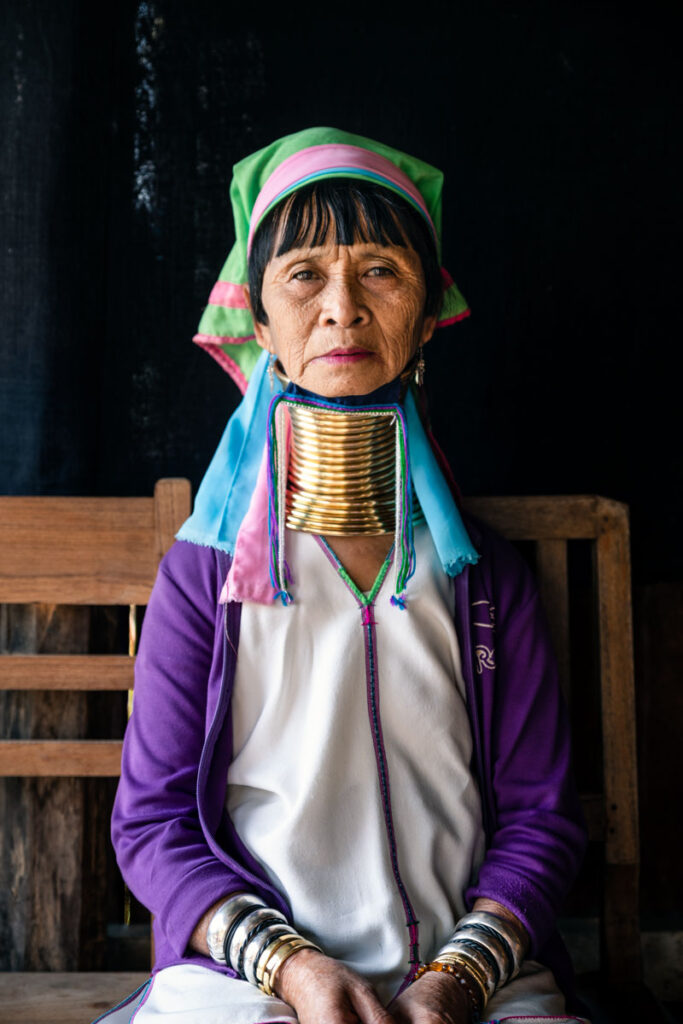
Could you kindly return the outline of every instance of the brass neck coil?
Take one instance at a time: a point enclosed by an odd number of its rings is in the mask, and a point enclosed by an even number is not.
[[[299,531],[336,536],[391,533],[395,530],[396,474],[396,416],[391,410],[348,410],[331,411],[293,402],[285,402],[291,426],[286,496],[286,527]],[[422,519],[422,511],[414,498],[413,524]]]

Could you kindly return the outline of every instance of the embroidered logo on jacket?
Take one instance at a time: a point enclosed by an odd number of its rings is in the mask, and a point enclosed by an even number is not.
[[[475,610],[475,619],[472,624],[478,628],[492,631],[489,644],[482,643],[475,645],[476,669],[477,673],[481,675],[484,669],[495,670],[496,666],[495,657],[495,648],[493,644],[493,631],[495,627],[495,607],[485,600],[474,601],[472,606]],[[485,619],[489,621],[475,621]]]

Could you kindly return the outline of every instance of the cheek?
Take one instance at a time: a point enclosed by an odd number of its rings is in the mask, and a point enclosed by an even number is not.
[[[385,337],[391,344],[402,351],[407,348],[412,348],[418,336],[422,321],[423,297],[409,292],[397,292],[382,310],[382,319]]]
[[[303,362],[305,348],[310,332],[311,316],[299,303],[280,303],[273,311],[271,322],[274,328],[272,337],[275,350],[289,374],[295,373],[297,369]]]

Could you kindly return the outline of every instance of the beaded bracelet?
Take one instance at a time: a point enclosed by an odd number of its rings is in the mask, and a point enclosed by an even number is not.
[[[457,954],[438,954],[435,958],[433,962],[445,964],[450,964],[460,970],[464,971],[466,976],[475,986],[478,991],[482,1007],[487,1005],[490,997],[489,980],[480,965]]]
[[[473,987],[471,983],[471,975],[465,967],[454,962],[433,961],[429,963],[421,965],[414,977],[414,981],[431,971],[450,974],[461,984],[467,994],[471,1007],[473,1024],[478,1024],[481,1011],[487,1003],[483,990]]]
[[[487,969],[486,961],[473,949],[460,948],[451,952],[439,951],[434,959],[440,962],[456,962],[461,964],[480,982],[485,993],[487,1002],[494,995],[496,988],[492,975]]]

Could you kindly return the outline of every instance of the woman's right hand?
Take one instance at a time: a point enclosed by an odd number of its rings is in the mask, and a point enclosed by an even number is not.
[[[309,949],[302,949],[288,958],[278,972],[275,982],[277,996],[294,1008],[300,1024],[383,1024],[394,1024],[394,1019],[381,1004],[371,985],[349,968],[317,951]]]

